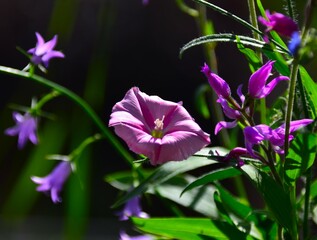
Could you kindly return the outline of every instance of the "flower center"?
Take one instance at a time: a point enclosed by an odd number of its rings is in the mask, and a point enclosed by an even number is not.
[[[151,135],[155,138],[162,138],[163,136],[163,129],[164,125],[163,120],[164,122],[165,115],[163,115],[162,119],[156,119],[154,122],[155,126],[153,132],[152,130]]]

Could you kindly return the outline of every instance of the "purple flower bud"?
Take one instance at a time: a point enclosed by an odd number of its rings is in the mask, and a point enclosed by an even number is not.
[[[26,115],[21,115],[21,114],[17,112],[13,112],[13,118],[16,124],[16,125],[12,127],[5,130],[5,134],[10,136],[14,136],[18,135],[18,148],[21,149],[26,145],[27,140],[30,140],[33,144],[37,144],[38,142],[36,131],[37,131],[37,118],[32,116],[28,113],[24,114]]]
[[[289,41],[288,47],[293,56],[295,56],[297,53],[300,47],[301,43],[301,37],[299,32],[294,32],[291,37],[290,42]]]
[[[209,83],[219,97],[221,97],[225,99],[229,98],[231,94],[231,91],[229,86],[225,80],[224,80],[216,74],[211,72],[211,71],[208,65],[205,63],[201,71],[204,73],[207,78]]]
[[[32,54],[31,61],[34,65],[42,65],[42,64],[47,68],[49,64],[50,59],[55,58],[64,58],[65,56],[62,52],[53,50],[57,42],[57,35],[54,36],[50,41],[46,42],[45,42],[43,38],[40,34],[36,32],[37,42],[35,48],[30,49],[29,48],[28,53]]]
[[[275,13],[271,14],[269,10],[266,10],[266,13],[267,19],[266,19],[261,16],[258,19],[260,23],[267,27],[265,31],[268,32],[273,30],[282,35],[287,37],[291,37],[294,32],[297,31],[298,33],[299,29],[297,23],[292,19],[291,18],[280,13]]]
[[[58,164],[56,168],[48,175],[47,176],[42,178],[40,177],[32,176],[31,179],[34,183],[39,184],[39,185],[36,190],[40,192],[49,192],[51,196],[53,203],[57,203],[61,202],[60,193],[62,191],[64,183],[68,178],[72,170],[71,168],[71,164],[70,162],[62,161],[62,162]]]
[[[129,217],[135,216],[141,218],[148,218],[149,216],[149,215],[141,210],[140,197],[136,196],[127,201],[125,205],[123,210],[118,214],[121,221],[124,221],[129,219]]]
[[[185,159],[192,155],[199,150],[210,143],[209,135],[202,130],[181,104],[163,100],[157,96],[150,96],[140,91],[136,86],[128,91],[122,101],[118,102],[112,109],[112,113],[110,117],[109,126],[114,126],[116,134],[122,138],[128,145],[130,149],[136,153],[146,155],[150,160],[151,164],[155,165],[164,163],[170,161],[180,161]]]
[[[271,82],[266,85],[266,82],[268,78],[271,74],[272,68],[274,61],[269,61],[250,76],[249,82],[248,89],[250,97],[255,98],[259,98],[257,99],[263,98],[270,94],[277,84],[281,81],[289,80],[289,78],[285,76],[281,76],[274,78]]]

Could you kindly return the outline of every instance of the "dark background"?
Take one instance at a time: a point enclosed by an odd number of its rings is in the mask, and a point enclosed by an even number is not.
[[[173,0],[150,0],[149,5],[143,6],[141,0],[17,0],[5,1],[1,0],[0,5],[0,65],[22,69],[28,64],[28,59],[16,50],[17,46],[27,50],[35,46],[35,31],[41,33],[46,41],[58,34],[59,39],[56,49],[65,52],[66,59],[52,59],[46,78],[69,88],[92,104],[97,113],[107,125],[112,106],[122,99],[128,89],[135,86],[150,95],[158,95],[165,100],[182,101],[187,109],[205,131],[210,133],[213,146],[220,143],[213,133],[213,127],[215,123],[202,117],[195,108],[194,99],[195,90],[207,81],[199,70],[206,60],[201,47],[192,48],[185,53],[181,60],[178,55],[180,48],[189,41],[198,36],[197,26],[194,20],[179,10]],[[55,120],[42,119],[39,128],[40,143],[38,151],[29,143],[25,149],[18,151],[16,147],[16,138],[0,135],[0,206],[1,228],[0,237],[17,238],[22,234],[34,239],[49,235],[54,239],[64,234],[70,238],[84,233],[87,226],[88,238],[115,239],[119,230],[125,223],[117,223],[117,218],[110,207],[116,199],[118,192],[103,181],[105,175],[128,167],[118,153],[105,141],[99,142],[90,147],[80,163],[79,178],[73,175],[65,187],[63,204],[55,205],[44,195],[35,193],[35,185],[29,179],[30,175],[45,176],[55,164],[44,159],[47,154],[67,154],[84,139],[97,130],[82,111],[66,98],[61,97],[45,105],[44,110],[55,114]],[[11,117],[12,103],[29,107],[32,97],[40,97],[49,92],[47,88],[26,80],[0,75],[1,86],[0,104],[1,108],[0,132],[13,125]],[[216,49],[219,75],[230,83],[232,89],[243,82],[246,87],[250,74],[247,62],[232,44],[219,44]],[[213,21],[217,33],[233,33],[250,35],[249,31],[235,22],[209,9],[207,14]],[[247,1],[217,1],[212,2],[228,10],[244,19],[248,19]],[[263,1],[264,7],[283,12],[283,1]],[[298,1],[299,11],[303,9],[303,1]]]

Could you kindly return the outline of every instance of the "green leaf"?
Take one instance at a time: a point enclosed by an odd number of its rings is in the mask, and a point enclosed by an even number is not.
[[[210,151],[214,148],[206,148],[196,154],[200,156],[192,156],[186,160],[178,162],[169,162],[164,164],[158,168],[147,178],[138,186],[133,190],[128,193],[116,202],[112,207],[116,207],[122,204],[131,198],[135,196],[139,195],[143,193],[148,189],[152,187],[158,186],[159,184],[163,183],[177,175],[192,170],[205,166],[217,163],[219,162],[211,159],[209,151]],[[216,159],[218,158],[213,158]]]
[[[253,239],[253,238],[240,231],[235,227],[227,223],[219,221],[203,218],[151,218],[147,219],[141,218],[132,218],[132,221],[137,228],[147,233],[154,234],[158,236],[165,237],[169,239],[188,240],[203,240],[201,239],[219,240],[224,239],[222,240],[233,239],[237,240],[248,239]]]
[[[248,61],[251,72],[254,72],[261,67],[262,64],[259,58],[255,52],[252,49],[248,48],[247,48],[241,43],[239,38],[237,36],[237,44],[238,50],[242,53],[243,53],[247,60]]]
[[[230,217],[228,213],[223,205],[223,204],[218,192],[215,192],[214,195],[214,201],[216,205],[220,215],[223,220],[233,226],[235,226],[234,223]]]
[[[241,168],[254,184],[255,186],[262,195],[273,216],[277,220],[280,225],[289,230],[292,229],[292,212],[293,212],[289,194],[275,181],[274,181],[272,177],[250,165],[245,165],[241,167]]]
[[[315,134],[304,133],[306,134],[301,134],[296,137],[292,142],[285,163],[285,174],[287,177],[288,182],[292,184],[297,179],[306,172],[306,170],[312,166],[314,162],[316,154],[317,146],[316,147],[317,138]]]
[[[188,185],[182,192],[181,195],[186,192],[194,188],[213,182],[218,180],[222,180],[227,178],[237,176],[241,174],[241,171],[235,168],[231,167],[223,169],[218,169],[212,172],[207,174],[200,177],[196,180]]]
[[[317,85],[312,79],[304,67],[300,66],[299,71],[304,88],[307,94],[306,96],[308,101],[311,112],[314,118],[317,116]]]
[[[263,47],[263,52],[269,59],[274,60],[276,61],[274,65],[274,67],[281,75],[288,76],[290,75],[290,71],[287,63],[284,58],[280,53],[275,51],[267,50],[264,48]]]
[[[192,40],[183,46],[180,51],[180,56],[182,56],[183,52],[192,47],[206,43],[217,42],[227,42],[238,43],[237,37],[238,38],[240,43],[244,45],[262,49],[267,51],[270,52],[276,51],[281,52],[285,52],[284,50],[280,48],[272,49],[272,47],[264,42],[264,41],[254,39],[254,38],[249,37],[241,35],[237,35],[228,33],[225,33],[221,34],[213,34],[200,37]]]

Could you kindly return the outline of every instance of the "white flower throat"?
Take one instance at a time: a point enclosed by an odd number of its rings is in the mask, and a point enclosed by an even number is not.
[[[162,119],[158,119],[158,117],[154,122],[155,126],[153,132],[152,130],[151,135],[155,138],[162,138],[163,136],[164,121],[165,115],[163,115]]]

